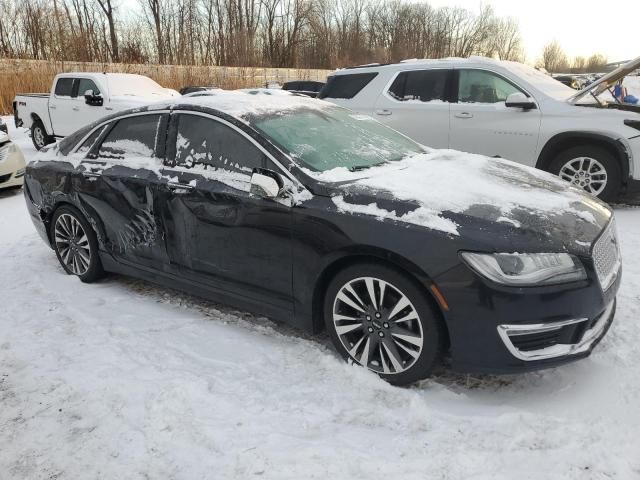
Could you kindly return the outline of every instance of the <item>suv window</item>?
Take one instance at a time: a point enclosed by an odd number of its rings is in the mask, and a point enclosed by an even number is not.
[[[73,90],[73,84],[75,79],[71,78],[59,78],[56,84],[55,91],[54,91],[56,96],[60,96],[71,97]]]
[[[401,72],[396,78],[389,89],[388,93],[395,99],[401,101],[417,100],[422,102],[437,101],[448,101],[447,96],[447,83],[450,76],[450,71],[442,69],[432,69],[430,70],[418,70]]]
[[[215,172],[213,176],[224,183],[230,183],[235,188],[248,191],[252,172],[256,168],[276,169],[264,153],[241,134],[232,128],[218,121],[196,115],[182,114],[177,117],[177,130],[175,166],[190,169]],[[221,172],[229,172],[231,176],[226,176]],[[232,182],[225,182],[226,178]],[[236,181],[241,182],[240,186]]]
[[[80,78],[79,81],[79,85],[77,91],[77,95],[83,97],[87,90],[92,90],[95,96],[101,93],[94,81],[88,79]]]
[[[368,73],[360,73],[354,74],[336,75],[329,77],[326,84],[319,93],[318,98],[334,98],[351,99],[356,95],[378,75],[377,71]]]
[[[118,120],[116,124],[107,135],[100,146],[98,153],[98,158],[105,159],[121,159],[147,157],[154,157],[157,132],[162,116],[161,114],[152,114],[125,118]]]
[[[459,77],[458,102],[463,103],[495,103],[504,102],[510,94],[522,91],[503,78],[494,73],[482,70],[460,70]]]

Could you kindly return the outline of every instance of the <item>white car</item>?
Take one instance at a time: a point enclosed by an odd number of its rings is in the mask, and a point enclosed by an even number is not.
[[[0,125],[0,190],[11,187],[19,187],[23,185],[25,169],[25,161],[23,156],[18,148],[10,139],[4,128]],[[3,123],[0,119],[0,124]]]
[[[164,88],[150,78],[135,74],[78,72],[56,75],[50,93],[36,94],[18,94],[15,98],[13,104],[16,127],[23,126],[30,129],[33,143],[38,150],[58,138],[66,136],[102,117],[115,112],[169,98],[181,96],[174,90]]]
[[[603,101],[605,95],[613,101],[607,89],[640,65],[640,58],[601,78],[582,91],[577,92],[536,69],[519,63],[473,57],[468,59],[416,60],[387,65],[370,65],[340,70],[331,75],[319,97],[358,112],[370,115],[421,143],[434,148],[447,148],[507,159],[552,172],[605,200],[613,200],[623,193],[637,189],[640,174],[640,108]]]

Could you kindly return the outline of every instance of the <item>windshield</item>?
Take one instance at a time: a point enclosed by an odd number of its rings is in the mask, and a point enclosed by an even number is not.
[[[341,167],[355,171],[401,159],[410,155],[425,152],[418,144],[367,116],[358,114],[342,108],[333,106],[320,109],[314,108],[302,108],[284,113],[273,113],[253,118],[250,123],[280,147],[302,162],[303,166],[313,171],[325,171]]]
[[[575,90],[555,79],[551,76],[525,64],[509,62],[507,67],[543,93],[552,98],[563,101],[575,94]]]
[[[144,76],[132,74],[108,74],[109,89],[112,96],[134,96],[148,98],[157,98],[170,96],[166,90],[150,78]]]

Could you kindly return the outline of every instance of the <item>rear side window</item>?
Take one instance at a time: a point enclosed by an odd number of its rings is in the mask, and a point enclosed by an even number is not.
[[[350,99],[355,96],[377,76],[377,72],[371,72],[369,73],[363,73],[340,75],[336,75],[329,77],[327,83],[319,93],[318,98],[335,98]]]
[[[106,127],[107,126],[102,126],[104,127],[97,128],[83,143],[76,152],[80,154],[85,154],[89,152]]]
[[[156,156],[156,138],[162,115],[158,114],[152,114],[126,118],[119,120],[115,126],[107,135],[101,145],[98,152],[98,158],[111,160],[115,159],[119,160],[122,159],[146,157],[147,158]]]
[[[55,96],[61,96],[70,97],[72,96],[74,79],[72,78],[59,78],[56,84],[55,91]]]
[[[434,69],[432,70],[420,70],[401,72],[396,78],[389,89],[388,92],[391,97],[399,101],[410,101],[415,100],[423,102],[438,101],[448,101],[447,96],[447,84],[450,77],[450,70]]]

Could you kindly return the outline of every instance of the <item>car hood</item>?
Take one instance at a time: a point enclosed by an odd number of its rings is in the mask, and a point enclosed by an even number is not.
[[[614,85],[618,81],[640,67],[640,57],[638,57],[631,61],[609,73],[592,83],[572,96],[567,101],[570,103],[575,104],[591,92],[596,96],[597,96]]]
[[[338,209],[347,213],[370,215],[382,220],[388,220],[421,226],[460,239],[469,239],[485,244],[485,248],[516,249],[526,245],[528,250],[563,250],[587,254],[591,245],[611,218],[612,212],[608,206],[594,197],[548,173],[504,160],[447,150],[435,150],[360,172],[350,172],[345,169],[337,169],[313,175],[322,182],[329,182],[331,199]]]

